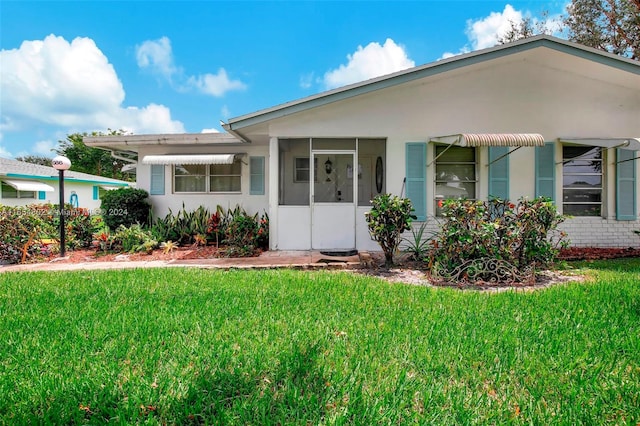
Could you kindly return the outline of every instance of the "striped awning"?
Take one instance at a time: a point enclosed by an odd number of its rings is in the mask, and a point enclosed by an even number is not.
[[[610,149],[617,148],[636,151],[640,151],[640,138],[629,137],[627,138],[558,138],[558,142],[590,146],[595,146]]]
[[[429,141],[451,144],[463,147],[496,147],[500,146],[517,147],[529,147],[544,146],[545,141],[543,136],[539,134],[529,133],[500,133],[496,134],[458,134],[446,136],[434,137]]]
[[[241,154],[200,154],[198,155],[148,155],[143,157],[142,164],[155,165],[190,165],[213,164],[233,164],[236,156]]]

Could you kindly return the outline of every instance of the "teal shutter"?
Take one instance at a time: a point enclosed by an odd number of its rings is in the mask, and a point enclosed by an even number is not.
[[[616,216],[617,220],[636,220],[636,166],[634,158],[636,152],[631,150],[617,149],[616,154],[617,161],[616,168]]]
[[[426,143],[406,143],[406,195],[411,201],[418,221],[426,221],[426,199],[427,195],[426,188]]]
[[[250,157],[250,195],[265,195],[265,157]]]
[[[165,195],[165,165],[151,165],[151,171],[150,188],[149,195]]]
[[[535,197],[546,197],[555,201],[555,147],[554,143],[546,143],[544,146],[535,148]]]
[[[489,159],[489,181],[488,190],[489,198],[499,198],[502,200],[509,200],[509,156],[507,155],[509,151],[509,147],[488,147]],[[500,161],[492,162],[501,157]]]
[[[99,187],[97,186],[93,186],[93,200],[99,200]]]
[[[44,191],[38,191],[38,199],[41,200],[46,200],[46,192]]]

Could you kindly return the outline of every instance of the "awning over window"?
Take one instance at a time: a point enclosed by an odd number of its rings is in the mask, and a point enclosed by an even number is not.
[[[120,188],[124,188],[121,186],[116,186],[104,185],[100,185],[101,188],[108,191],[115,190]]]
[[[19,191],[38,191],[53,192],[54,188],[46,184],[36,181],[27,181],[13,180],[3,179],[4,182],[15,189]]]
[[[199,155],[147,155],[143,157],[142,162],[143,164],[156,165],[183,165],[206,164],[232,164],[234,161],[236,156],[241,154],[201,154]]]
[[[636,151],[640,151],[640,138],[628,137],[630,138],[558,138],[558,141],[562,143],[568,143],[581,145],[602,147],[609,149],[618,148]]]
[[[431,138],[430,141],[450,144],[465,147],[496,147],[500,146],[519,147],[527,147],[544,146],[545,141],[543,136],[539,134],[522,133],[524,134],[499,133],[497,134],[460,134],[436,137]]]

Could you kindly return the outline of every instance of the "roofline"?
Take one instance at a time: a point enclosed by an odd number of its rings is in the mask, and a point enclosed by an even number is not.
[[[223,144],[240,144],[247,143],[233,135],[225,133],[180,133],[178,134],[153,134],[131,135],[88,136],[83,137],[83,141],[87,146],[96,147],[107,147],[109,146],[130,147],[160,145],[172,144],[173,145],[195,145],[216,143]]]
[[[545,47],[616,68],[628,72],[640,75],[640,62],[607,52],[543,34],[509,43],[471,52],[440,60],[416,67],[331,90],[230,119],[223,127],[230,132],[235,132],[246,127],[289,115],[390,87],[490,60],[540,47]]]
[[[132,182],[131,183],[122,181],[112,181],[92,180],[79,178],[75,178],[71,176],[65,175],[64,181],[68,183],[88,183],[104,185],[120,186],[124,187],[127,186],[131,186]],[[7,173],[0,175],[9,178],[13,178],[33,180],[59,181],[59,176],[45,176],[25,174],[13,173]]]

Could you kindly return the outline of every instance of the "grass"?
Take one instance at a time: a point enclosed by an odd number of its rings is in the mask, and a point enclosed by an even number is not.
[[[589,283],[562,285],[540,291],[488,293],[389,284],[378,279],[344,273],[289,271],[216,271],[173,269],[0,274],[0,424],[132,424],[636,424],[640,419],[640,259],[579,264],[594,276]]]

